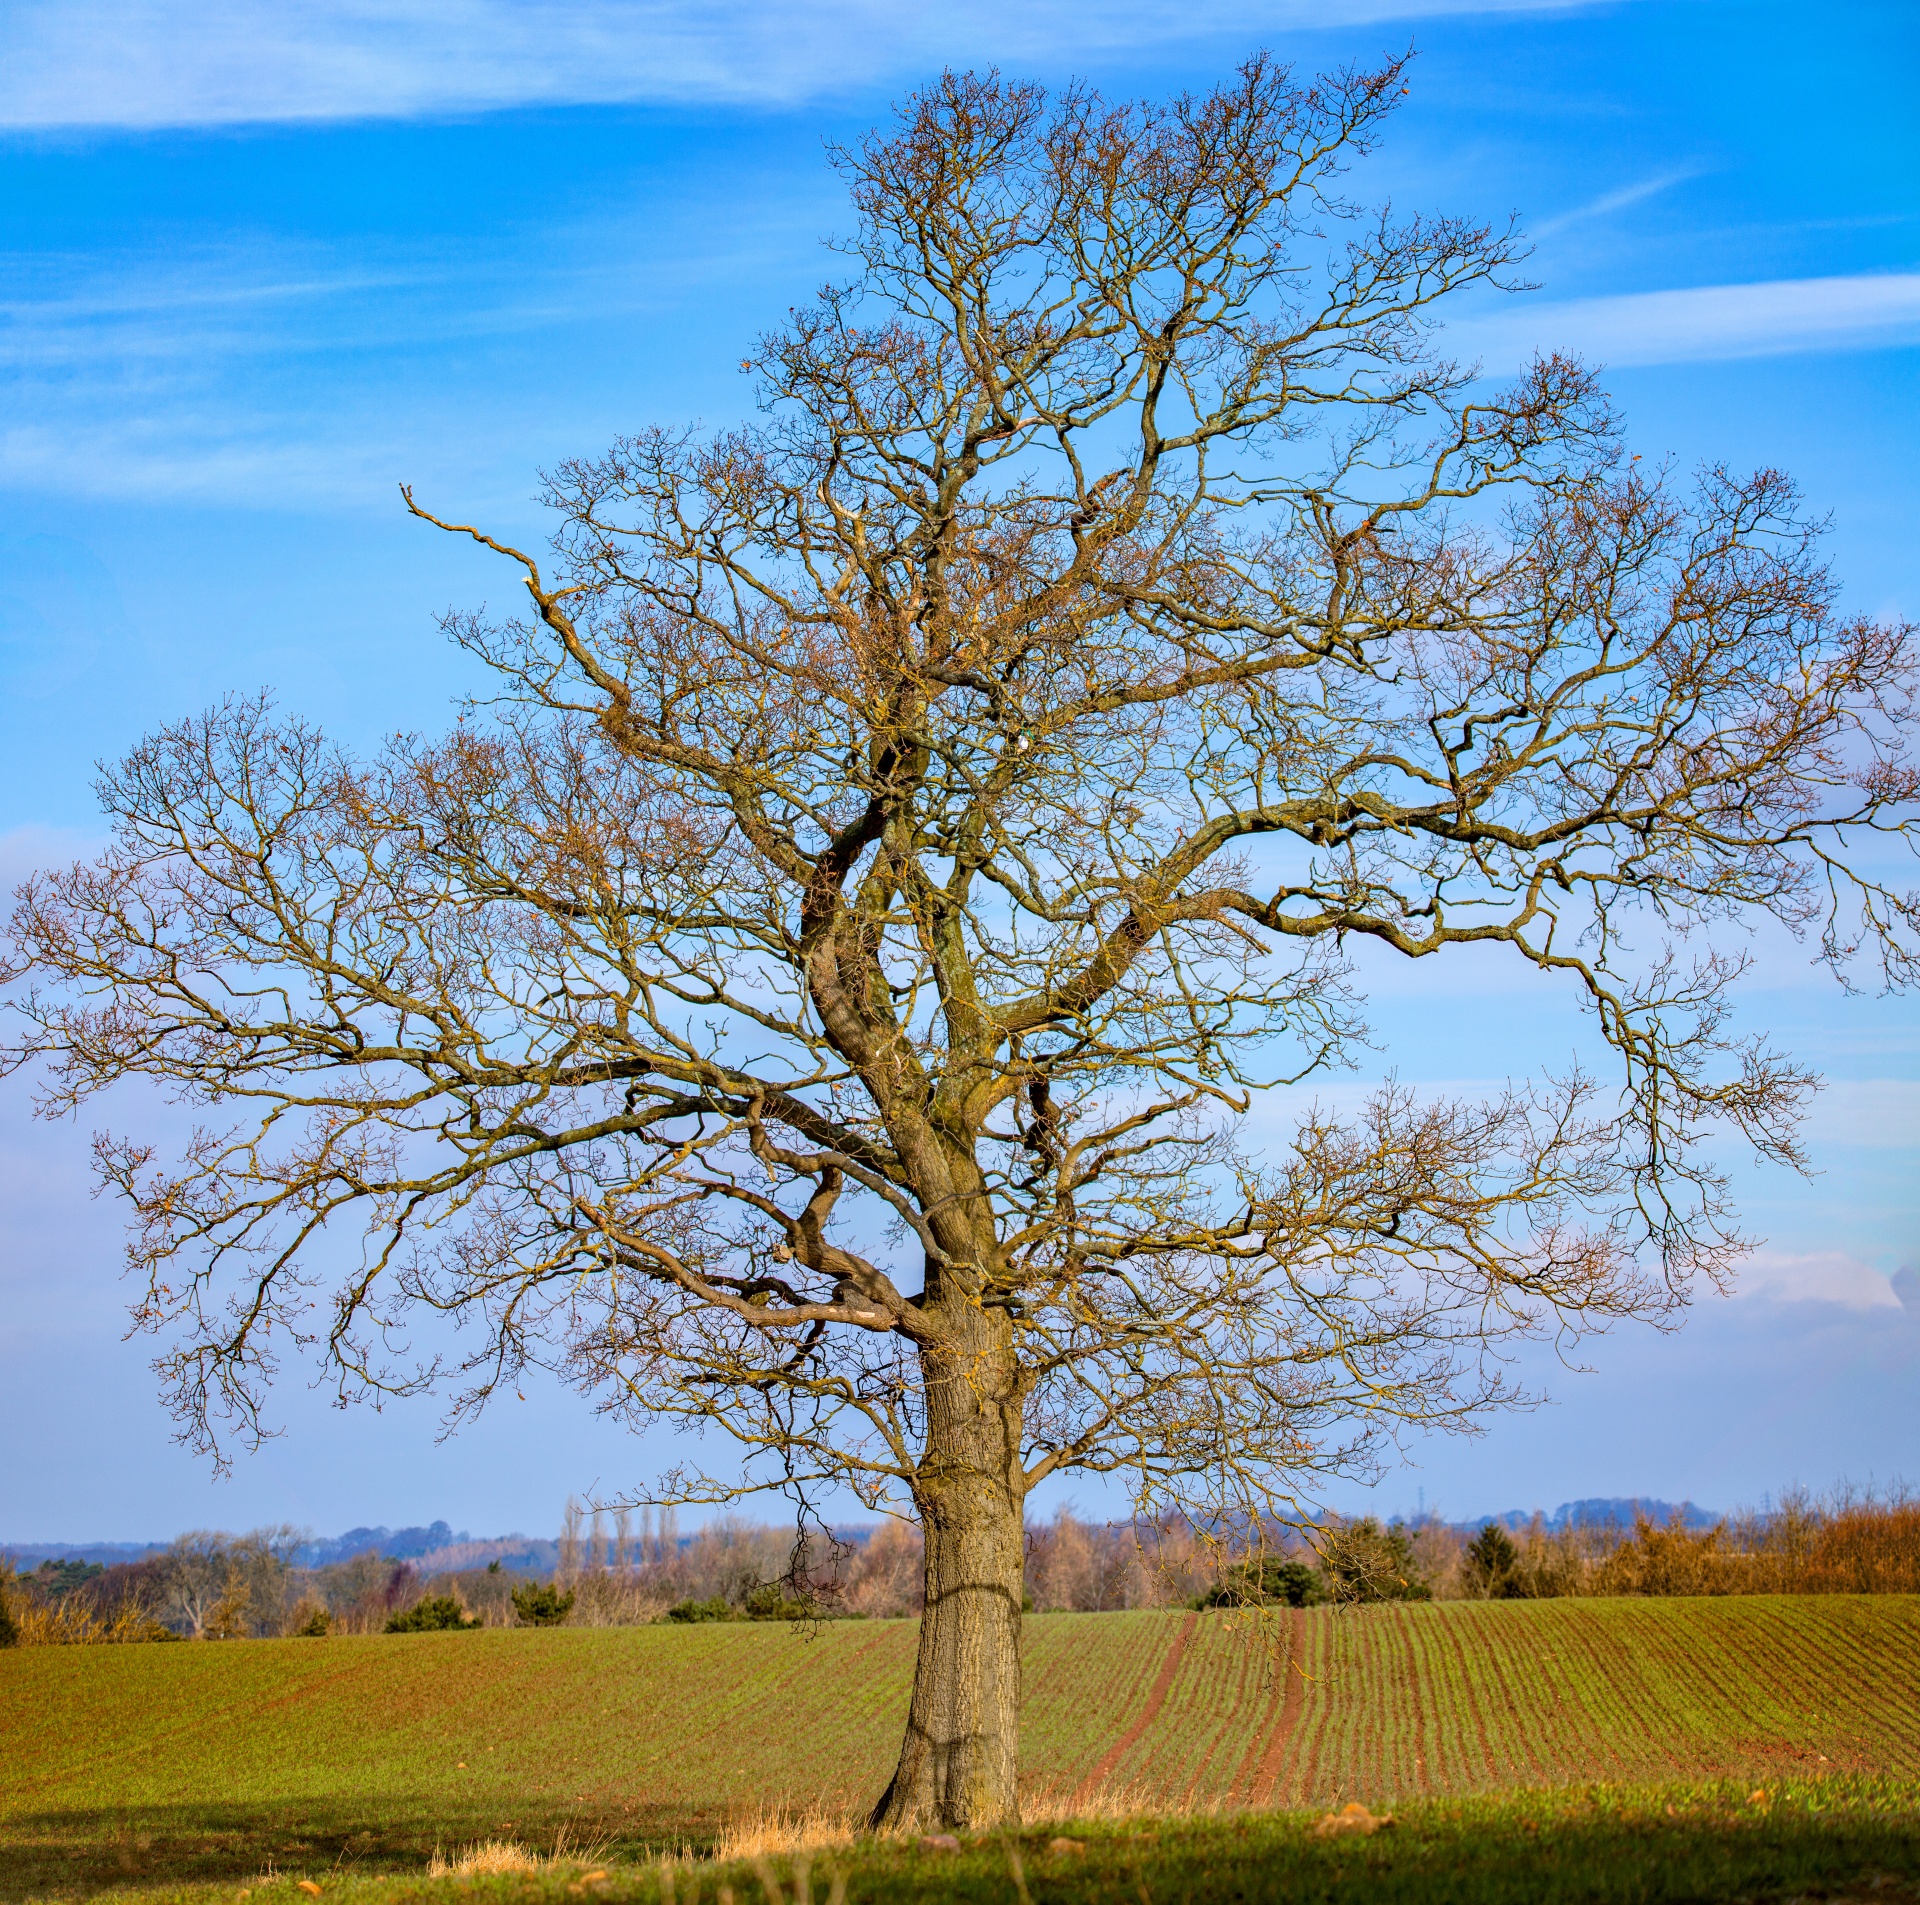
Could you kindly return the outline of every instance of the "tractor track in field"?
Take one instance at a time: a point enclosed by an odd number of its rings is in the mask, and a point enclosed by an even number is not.
[[[1306,1679],[1303,1665],[1307,1641],[1307,1617],[1304,1609],[1293,1609],[1287,1655],[1281,1669],[1283,1683],[1275,1692],[1278,1716],[1254,1743],[1234,1783],[1234,1791],[1244,1791],[1248,1805],[1263,1806],[1272,1794],[1296,1737],[1305,1700]]]
[[[1139,1715],[1115,1744],[1107,1751],[1075,1789],[1073,1802],[1076,1806],[1086,1803],[1159,1714],[1198,1624],[1198,1614],[1190,1611],[1184,1620]]]

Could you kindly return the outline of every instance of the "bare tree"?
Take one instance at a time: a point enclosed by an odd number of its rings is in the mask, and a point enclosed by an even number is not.
[[[191,1434],[253,1430],[278,1356],[315,1343],[346,1393],[395,1394],[455,1372],[403,1340],[422,1307],[471,1326],[456,1413],[541,1359],[637,1422],[673,1416],[733,1438],[738,1459],[665,1475],[652,1499],[719,1503],[751,1487],[840,1488],[924,1525],[926,1605],[904,1749],[875,1821],[984,1826],[1014,1809],[1023,1504],[1037,1482],[1075,1470],[1127,1478],[1142,1516],[1184,1509],[1206,1527],[1272,1525],[1403,1426],[1464,1426],[1512,1396],[1494,1349],[1512,1336],[1668,1313],[1742,1252],[1710,1144],[1721,1129],[1789,1165],[1809,1075],[1728,1026],[1729,924],[1764,914],[1905,981],[1916,906],[1857,851],[1913,824],[1912,631],[1844,619],[1786,480],[1709,471],[1690,488],[1629,461],[1591,373],[1551,356],[1499,391],[1440,354],[1435,324],[1455,293],[1507,281],[1523,251],[1512,232],[1360,209],[1338,187],[1404,89],[1401,63],[1302,84],[1262,58],[1215,92],[1155,106],[951,74],[838,160],[853,194],[846,276],[757,347],[761,419],[713,437],[653,429],[551,477],[552,559],[426,515],[504,556],[529,592],[525,622],[451,621],[503,688],[446,736],[355,761],[263,704],[235,702],[154,735],[101,783],[116,840],[104,857],[22,889],[25,1008],[55,1114],[130,1076],[218,1112],[172,1162],[136,1140],[102,1140],[101,1171],[134,1205],[140,1323],[174,1336],[159,1365]],[[1285,1146],[1246,1140],[1257,1093],[1349,1059],[1361,1030],[1344,950],[1358,940],[1413,959],[1476,944],[1585,1000],[1612,1066],[1446,1103],[1389,1084],[1355,1117],[1310,1111]]]
[[[257,1530],[242,1537],[201,1530],[178,1537],[159,1561],[157,1573],[165,1613],[194,1639],[231,1639],[257,1632],[274,1635],[282,1630],[293,1574],[293,1557],[303,1538],[301,1530],[287,1525]]]

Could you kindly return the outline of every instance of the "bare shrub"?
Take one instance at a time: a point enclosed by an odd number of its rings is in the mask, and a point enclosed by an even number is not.
[[[0,1562],[0,1647],[21,1646],[120,1644],[174,1639],[174,1634],[157,1617],[152,1596],[133,1592],[97,1592],[100,1577],[71,1593],[51,1594],[30,1575],[22,1578],[11,1566]]]
[[[1062,1507],[1049,1525],[1042,1523],[1028,1534],[1025,1582],[1035,1608],[1101,1610],[1125,1604],[1121,1597],[1122,1556],[1115,1542],[1102,1538],[1106,1531],[1093,1528]]]
[[[1724,1526],[1691,1532],[1677,1519],[1662,1527],[1643,1516],[1637,1518],[1633,1537],[1617,1546],[1594,1573],[1592,1591],[1599,1594],[1673,1596],[1725,1594],[1773,1584],[1759,1556],[1729,1550]]]
[[[1848,1507],[1830,1516],[1819,1529],[1811,1549],[1793,1570],[1794,1588],[1799,1592],[1920,1593],[1920,1501],[1901,1500],[1877,1506]]]
[[[1521,1538],[1511,1579],[1510,1598],[1558,1598],[1586,1592],[1594,1572],[1621,1537],[1611,1526],[1577,1525],[1548,1530],[1537,1514]]]
[[[1203,1541],[1184,1520],[1172,1516],[1159,1521],[1090,1523],[1063,1505],[1049,1523],[1035,1523],[1028,1531],[1025,1579],[1033,1608],[1038,1611],[1101,1611],[1188,1605],[1207,1590],[1220,1570],[1218,1544]]]
[[[1857,1492],[1843,1485],[1821,1501],[1798,1489],[1784,1495],[1778,1507],[1763,1513],[1744,1512],[1704,1531],[1690,1531],[1676,1522],[1662,1528],[1641,1517],[1630,1540],[1621,1543],[1596,1572],[1592,1592],[1675,1595],[1774,1592],[1805,1593],[1920,1592],[1920,1505],[1900,1486],[1885,1496]]]
[[[311,1573],[307,1580],[325,1605],[337,1632],[348,1634],[382,1633],[388,1620],[424,1598],[428,1584],[412,1562],[390,1559],[371,1550]]]
[[[570,1625],[598,1627],[643,1624],[658,1619],[672,1603],[658,1584],[637,1573],[606,1570],[578,1578],[572,1588],[576,1603],[566,1620]]]
[[[1497,1568],[1486,1565],[1494,1544],[1475,1556],[1486,1531],[1474,1536],[1437,1522],[1424,1523],[1415,1532],[1415,1551],[1437,1598],[1546,1598],[1581,1595],[1687,1596],[1762,1593],[1920,1592],[1920,1505],[1902,1485],[1880,1494],[1841,1485],[1821,1498],[1803,1489],[1788,1490],[1763,1510],[1740,1510],[1708,1528],[1689,1528],[1678,1515],[1664,1522],[1638,1514],[1630,1527],[1609,1522],[1550,1527],[1538,1513],[1526,1527],[1497,1529],[1510,1552]]]

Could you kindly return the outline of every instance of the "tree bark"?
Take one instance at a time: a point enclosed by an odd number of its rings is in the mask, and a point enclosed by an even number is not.
[[[973,1354],[928,1353],[928,1440],[914,1487],[925,1538],[925,1603],[908,1721],[899,1766],[870,1818],[875,1830],[981,1829],[1018,1816],[1017,1743],[1024,1557],[1024,1477],[1021,1461],[1021,1394],[1014,1360],[976,1343]]]

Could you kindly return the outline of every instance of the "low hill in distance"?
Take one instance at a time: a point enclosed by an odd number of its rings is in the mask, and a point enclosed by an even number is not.
[[[292,1545],[288,1558],[299,1568],[325,1567],[371,1552],[388,1559],[421,1561],[430,1572],[486,1565],[495,1559],[514,1571],[549,1576],[558,1565],[559,1545],[555,1540],[518,1534],[477,1538],[464,1531],[455,1532],[445,1520],[422,1526],[391,1528],[384,1525],[356,1527],[336,1536],[309,1537]],[[0,1544],[0,1556],[24,1572],[47,1560],[76,1560],[109,1566],[145,1560],[168,1552],[170,1543],[101,1541],[87,1542],[21,1541]]]
[[[293,1548],[290,1559],[303,1569],[328,1566],[371,1552],[392,1560],[415,1560],[426,1574],[486,1566],[497,1560],[506,1570],[549,1578],[560,1564],[560,1541],[516,1533],[487,1537],[454,1530],[443,1519],[412,1527],[359,1526],[333,1536],[310,1536]],[[1676,1519],[1689,1530],[1715,1526],[1723,1517],[1689,1502],[1676,1504],[1652,1497],[1589,1498],[1561,1504],[1550,1516],[1538,1509],[1510,1509],[1455,1522],[1427,1516],[1438,1525],[1470,1534],[1490,1520],[1515,1531],[1538,1522],[1551,1532],[1582,1528],[1632,1528],[1638,1515],[1664,1526]],[[25,1572],[45,1560],[75,1560],[111,1565],[137,1561],[166,1552],[167,1543],[20,1541],[0,1544],[0,1555]],[[852,1524],[834,1530],[836,1538],[860,1545],[874,1533],[872,1525]],[[674,1537],[683,1544],[697,1538],[690,1533]]]
[[[1641,1518],[1663,1527],[1676,1523],[1690,1530],[1703,1530],[1717,1525],[1726,1518],[1689,1501],[1677,1504],[1653,1497],[1587,1498],[1562,1504],[1549,1516],[1542,1511],[1514,1509],[1443,1525],[1464,1532],[1476,1530],[1490,1520],[1512,1531],[1530,1528],[1537,1520],[1547,1531],[1556,1533],[1585,1529],[1630,1531]]]

